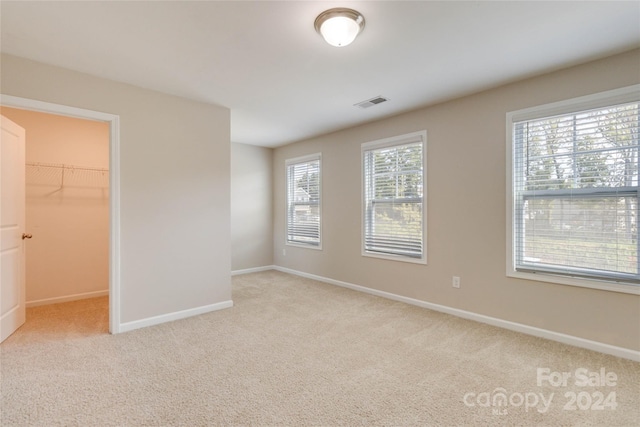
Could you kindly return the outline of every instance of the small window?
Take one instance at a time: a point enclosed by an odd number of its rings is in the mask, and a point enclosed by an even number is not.
[[[315,248],[321,248],[321,154],[316,154],[308,156],[286,160],[287,180],[287,223],[286,228],[287,244],[298,245]]]
[[[425,172],[426,158],[426,131],[396,137],[362,144],[363,172],[363,255],[420,263],[426,263],[426,252],[425,248],[426,236]]]
[[[508,118],[510,131],[508,135],[512,151],[511,214],[512,256],[511,271],[536,274],[538,280],[541,275],[593,279],[601,281],[636,285],[640,282],[638,228],[638,124],[640,91],[636,88],[621,90],[509,114]]]

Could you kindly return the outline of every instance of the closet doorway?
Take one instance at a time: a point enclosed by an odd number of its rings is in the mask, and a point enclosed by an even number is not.
[[[110,126],[108,122],[84,119],[3,106],[0,112],[26,130],[25,194],[26,230],[32,237],[26,244],[26,261],[25,265],[27,321],[26,327],[34,326],[38,329],[51,325],[57,327],[59,333],[107,333],[109,329],[109,293],[110,183],[109,174]]]

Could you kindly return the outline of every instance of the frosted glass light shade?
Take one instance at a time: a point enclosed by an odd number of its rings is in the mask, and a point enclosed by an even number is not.
[[[320,31],[326,42],[333,46],[340,47],[350,44],[356,37],[359,32],[360,28],[357,23],[350,18],[344,17],[335,17],[329,19],[322,24]]]
[[[364,27],[364,17],[358,12],[354,10],[345,8],[336,8],[325,11],[316,18],[315,25],[316,30],[322,35],[326,42],[333,46],[342,47],[352,43]]]

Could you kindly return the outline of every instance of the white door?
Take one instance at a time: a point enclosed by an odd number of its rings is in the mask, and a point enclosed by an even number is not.
[[[19,328],[25,321],[25,284],[24,239],[30,237],[25,231],[25,130],[5,117],[0,115],[1,125],[0,150],[0,302],[0,343]]]

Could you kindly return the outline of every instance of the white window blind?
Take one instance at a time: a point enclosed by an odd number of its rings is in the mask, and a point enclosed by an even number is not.
[[[386,257],[397,257],[424,263],[426,259],[424,245],[425,240],[424,167],[426,132],[419,133],[363,144],[362,148],[363,158],[363,193],[364,198],[363,227],[363,254]]]
[[[638,251],[638,127],[639,105],[637,101],[545,117],[513,122],[512,126],[513,138],[514,259],[516,271],[537,272],[637,283],[640,277]]]
[[[320,153],[286,161],[287,177],[287,243],[305,245],[319,248],[321,244],[321,193],[320,189],[321,179],[321,162]]]

